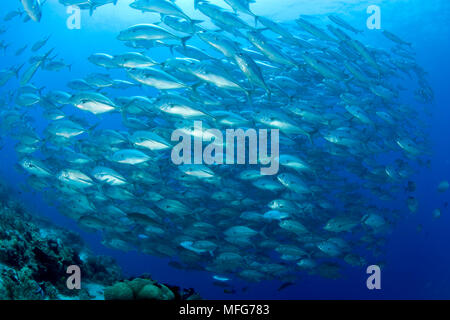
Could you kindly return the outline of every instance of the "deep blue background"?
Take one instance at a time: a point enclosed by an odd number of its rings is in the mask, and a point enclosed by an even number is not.
[[[4,148],[0,152],[0,175],[17,190],[16,195],[24,200],[27,206],[34,211],[49,217],[57,223],[80,232],[94,252],[114,256],[128,276],[149,273],[157,280],[187,287],[193,287],[206,298],[217,299],[239,298],[260,299],[413,299],[450,298],[450,211],[442,209],[442,217],[437,220],[432,218],[432,211],[450,199],[450,193],[440,194],[435,190],[440,180],[450,180],[450,87],[448,80],[450,73],[450,29],[450,5],[448,0],[360,1],[304,1],[294,0],[283,2],[272,0],[255,1],[254,12],[281,21],[294,19],[300,14],[321,14],[338,13],[359,28],[364,28],[367,17],[366,9],[369,4],[379,4],[382,11],[382,27],[394,32],[414,45],[419,63],[429,74],[429,81],[435,92],[436,102],[429,106],[432,113],[431,123],[432,157],[431,167],[422,169],[415,178],[418,188],[415,194],[420,203],[419,212],[410,215],[405,205],[405,196],[400,197],[395,205],[402,209],[403,220],[396,226],[386,246],[386,266],[382,273],[382,290],[376,292],[367,290],[365,283],[367,276],[363,269],[349,268],[341,279],[332,280],[306,275],[295,285],[277,293],[279,282],[265,282],[252,285],[246,293],[238,291],[236,295],[225,295],[221,289],[212,285],[211,275],[206,273],[181,271],[167,266],[168,261],[139,254],[134,252],[126,253],[108,249],[101,245],[99,236],[82,232],[74,223],[45,204],[40,195],[18,192],[18,186],[25,181],[23,176],[14,169],[16,158],[12,141],[8,140]],[[24,24],[17,20],[8,23],[9,31],[1,37],[14,45],[5,56],[0,56],[0,68],[3,69],[23,61],[31,56],[28,51],[18,59],[12,57],[13,52],[27,43],[31,44],[47,35],[52,34],[48,47],[56,47],[55,52],[66,61],[73,64],[72,72],[39,72],[33,80],[35,86],[56,89],[65,89],[63,84],[72,79],[85,76],[91,72],[103,72],[87,62],[86,58],[94,52],[119,53],[129,51],[114,39],[120,30],[136,23],[157,21],[157,15],[141,14],[127,8],[128,0],[120,0],[117,7],[110,5],[101,8],[91,17],[84,11],[82,15],[82,28],[78,30],[68,30],[65,25],[66,17],[65,8],[55,0],[49,0],[45,6],[42,22],[38,24],[31,22]],[[367,41],[374,46],[384,47],[388,44],[378,31],[365,30]],[[18,7],[18,1],[2,1],[0,15]],[[161,61],[168,53],[154,49],[151,57]],[[177,0],[182,8],[192,8],[191,1]],[[14,80],[0,92],[17,87],[18,83]],[[117,72],[115,77],[125,79],[125,74]],[[118,125],[114,122],[104,124],[105,127]],[[420,234],[416,227],[423,224],[423,230]],[[187,14],[200,18],[189,9]]]

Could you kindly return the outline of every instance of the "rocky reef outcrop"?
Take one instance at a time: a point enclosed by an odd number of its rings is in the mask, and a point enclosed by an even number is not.
[[[32,300],[69,299],[86,300],[97,299],[128,300],[137,299],[178,300],[195,299],[199,297],[192,289],[182,289],[158,283],[147,276],[125,281],[121,270],[111,257],[95,255],[88,249],[79,235],[66,229],[56,226],[48,220],[29,213],[19,201],[13,199],[7,187],[0,180],[0,300]],[[68,277],[67,268],[72,265],[78,266],[82,272],[82,285],[80,290],[72,290],[68,288],[66,282]]]
[[[115,284],[104,289],[104,294],[105,300],[177,300],[175,301],[184,300],[197,300],[201,297],[192,289],[182,289],[164,284],[159,283],[148,276],[143,276],[140,278],[136,278],[115,283]]]
[[[69,290],[66,285],[68,275],[66,271],[69,266],[76,265],[82,270],[83,282],[100,286],[107,286],[121,279],[122,272],[112,258],[93,255],[84,244],[80,236],[73,232],[56,226],[44,219],[32,215],[17,201],[12,200],[8,195],[8,191],[5,186],[0,185],[0,299],[89,299],[97,298],[88,292],[89,285],[79,290]]]

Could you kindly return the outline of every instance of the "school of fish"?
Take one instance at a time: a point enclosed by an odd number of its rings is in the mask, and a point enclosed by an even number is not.
[[[123,52],[93,52],[87,61],[76,61],[95,71],[79,79],[70,78],[72,65],[57,56],[58,47],[51,48],[51,37],[45,35],[34,44],[9,44],[1,39],[15,23],[27,23],[28,27],[46,18],[46,4],[38,0],[21,0],[21,8],[6,14],[0,23],[0,49],[16,58],[17,64],[10,66],[0,65],[0,128],[2,136],[14,138],[19,170],[27,175],[27,187],[38,191],[62,214],[75,220],[83,229],[101,232],[104,246],[126,251],[135,250],[147,254],[171,259],[170,266],[181,269],[209,271],[218,286],[236,278],[252,282],[275,279],[288,283],[307,273],[336,278],[346,265],[363,266],[381,262],[386,236],[398,220],[407,213],[390,205],[400,201],[406,210],[416,211],[418,204],[414,198],[401,198],[407,181],[430,157],[426,118],[433,100],[433,92],[426,79],[426,72],[417,63],[412,45],[389,31],[383,30],[386,49],[364,44],[374,31],[358,29],[333,13],[321,20],[308,16],[280,23],[254,13],[250,0],[225,0],[220,7],[205,0],[194,0],[191,4],[205,19],[193,20],[172,0],[134,0],[129,7],[135,10],[160,15],[160,22],[131,25],[110,41],[123,44]],[[171,162],[172,132],[180,129],[191,136],[200,135],[206,145],[215,138],[208,129],[237,129],[260,128],[279,130],[279,173],[264,176],[256,165],[176,165]],[[117,0],[58,0],[64,6],[74,5],[93,14],[105,4],[116,4]],[[41,72],[67,72],[67,83],[43,85],[35,80]],[[42,111],[45,130],[36,131],[30,109]],[[107,127],[110,114],[120,115],[122,127]],[[166,48],[167,58],[151,54],[154,48]],[[195,119],[203,122],[203,133],[192,130]],[[143,95],[127,95],[128,90],[141,90]],[[144,94],[148,88],[154,88],[153,95]]]

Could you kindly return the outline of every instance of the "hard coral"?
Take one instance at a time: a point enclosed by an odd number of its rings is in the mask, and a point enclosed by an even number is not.
[[[151,279],[136,278],[132,280],[126,280],[122,282],[119,282],[112,286],[105,289],[105,300],[128,300],[132,299],[137,300],[187,300],[193,297],[198,300],[199,296],[193,290],[180,292],[178,287],[169,288],[168,286],[159,283]],[[191,294],[185,294],[189,292]]]
[[[71,265],[78,265],[82,271],[82,282],[87,283],[97,283],[103,285],[109,285],[121,279],[121,271],[112,259],[94,256],[85,246],[77,234],[55,226],[50,222],[27,213],[25,209],[7,193],[3,192],[0,198],[0,299],[59,299],[63,294],[65,298],[90,299],[86,290],[70,290],[66,287],[67,267]],[[0,191],[5,189],[0,183]],[[82,259],[82,253],[86,258]]]

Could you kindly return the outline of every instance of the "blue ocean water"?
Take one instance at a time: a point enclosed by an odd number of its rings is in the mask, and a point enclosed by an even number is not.
[[[134,252],[127,253],[106,248],[102,245],[100,236],[82,231],[74,222],[58,213],[56,209],[46,204],[40,194],[20,190],[18,186],[26,181],[24,175],[14,169],[17,160],[13,141],[5,138],[5,145],[0,152],[1,158],[0,175],[10,183],[29,208],[50,218],[58,224],[78,231],[96,253],[113,256],[127,275],[132,276],[148,273],[159,281],[195,288],[204,298],[217,299],[444,299],[450,298],[450,254],[448,248],[449,241],[450,211],[442,205],[450,200],[449,193],[437,193],[437,186],[441,180],[450,179],[450,112],[448,108],[450,101],[448,78],[450,71],[450,26],[450,4],[447,0],[347,1],[320,0],[316,1],[296,0],[277,1],[271,0],[258,0],[250,6],[255,13],[280,22],[292,21],[301,14],[316,15],[318,19],[331,13],[338,14],[360,30],[366,27],[368,5],[378,5],[381,10],[381,26],[413,44],[418,63],[428,74],[428,80],[435,93],[435,102],[428,106],[432,115],[430,121],[432,149],[432,157],[429,167],[424,166],[417,175],[411,178],[418,186],[414,194],[419,202],[419,210],[414,215],[408,212],[405,202],[408,194],[398,195],[398,200],[391,205],[399,208],[403,217],[389,236],[386,244],[381,290],[368,290],[366,286],[367,275],[364,268],[345,268],[342,278],[333,280],[311,275],[303,275],[295,284],[279,292],[280,281],[266,281],[249,285],[235,280],[236,293],[232,295],[225,294],[222,288],[212,285],[210,272],[183,271],[169,267],[167,259],[157,258]],[[91,71],[87,58],[94,52],[120,52],[124,49],[115,38],[119,32],[133,24],[148,22],[152,14],[143,14],[129,8],[130,1],[120,0],[116,6],[111,4],[98,8],[91,17],[88,12],[82,11],[80,30],[70,30],[66,28],[67,9],[55,0],[48,0],[43,9],[43,17],[40,23],[13,21],[3,38],[16,49],[26,44],[32,44],[47,35],[51,34],[49,47],[57,47],[58,56],[73,65],[71,71],[38,73],[32,82],[38,87],[53,87],[72,79],[81,78]],[[378,30],[366,30],[368,43],[375,47],[385,46],[387,41]],[[198,18],[200,13],[194,11],[191,0],[178,0],[177,4],[191,17]],[[18,8],[17,1],[5,1],[0,5],[2,14]],[[12,55],[0,56],[0,66],[4,68],[17,63]],[[168,53],[161,48],[151,52],[154,59],[163,58]],[[433,220],[432,211],[441,207],[442,217]],[[121,124],[118,116],[105,126],[114,127]],[[152,94],[151,89],[147,89],[146,94]],[[419,224],[423,231],[417,231]]]

